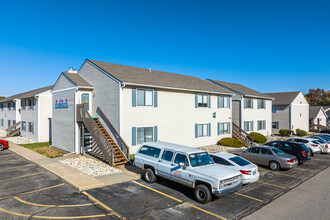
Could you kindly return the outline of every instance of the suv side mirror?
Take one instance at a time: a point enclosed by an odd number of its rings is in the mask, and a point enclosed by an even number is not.
[[[184,167],[185,166],[183,162],[179,162],[179,166],[182,167]]]

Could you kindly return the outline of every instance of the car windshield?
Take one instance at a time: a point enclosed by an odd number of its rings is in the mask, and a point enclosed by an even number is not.
[[[323,143],[327,143],[327,142],[321,139],[316,140],[320,143],[325,144]]]
[[[330,137],[325,136],[321,136],[322,139],[326,140],[330,140]]]
[[[272,149],[273,151],[274,152],[278,155],[281,156],[283,156],[287,154],[282,151],[282,150],[275,148]]]
[[[205,165],[212,164],[214,163],[212,159],[208,153],[206,152],[202,152],[204,153],[198,153],[189,155],[190,161],[192,166],[194,167],[201,166]]]
[[[250,162],[240,157],[236,157],[238,156],[230,158],[228,159],[239,165],[240,166],[245,166],[251,164]]]

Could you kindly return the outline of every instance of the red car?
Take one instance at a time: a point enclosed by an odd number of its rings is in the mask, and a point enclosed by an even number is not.
[[[2,140],[0,138],[0,151],[5,150],[3,149],[8,149],[9,147],[8,141]]]

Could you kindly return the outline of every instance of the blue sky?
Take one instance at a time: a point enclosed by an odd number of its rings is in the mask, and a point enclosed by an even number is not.
[[[279,0],[255,1],[238,0],[192,1],[179,0],[149,1],[140,0],[132,1],[102,1],[98,0],[88,1],[61,0],[33,1],[0,1],[0,95],[8,96],[17,93],[53,84],[61,73],[70,67],[79,68],[86,58],[197,76],[204,79],[210,78],[242,84],[262,92],[295,91],[299,90],[305,93],[311,88],[323,88],[330,91],[330,1]]]

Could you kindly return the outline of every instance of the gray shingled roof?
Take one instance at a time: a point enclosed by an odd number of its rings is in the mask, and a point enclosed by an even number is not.
[[[309,109],[309,118],[316,118],[318,114],[323,108],[322,106],[310,106]]]
[[[300,92],[301,91],[296,91],[294,92],[288,92],[270,93],[264,93],[267,95],[271,97],[275,98],[273,102],[273,105],[290,105],[298,95]]]
[[[269,96],[252,89],[247,87],[240,84],[227,82],[216,80],[210,79],[206,79],[209,81],[217,85],[222,86],[229,89],[241,94],[245,96],[252,97],[259,97],[267,99],[271,99],[273,98]]]
[[[52,86],[46,86],[48,87],[44,87],[37,89],[22,93],[16,94],[12,96],[0,100],[0,103],[4,103],[13,101],[15,99],[21,99],[33,97],[37,95],[52,89],[54,87]]]
[[[63,72],[63,74],[67,76],[76,86],[89,87],[94,87],[90,84],[84,79],[79,75],[76,73]]]
[[[151,70],[143,68],[128,66],[117,64],[92,60],[86,60],[102,69],[123,83],[137,85],[145,85],[159,87],[163,87],[175,89],[187,90],[209,92],[213,93],[226,94],[232,94],[231,92],[225,89],[217,87],[211,83],[196,77],[185,75],[177,74],[155,70]]]

